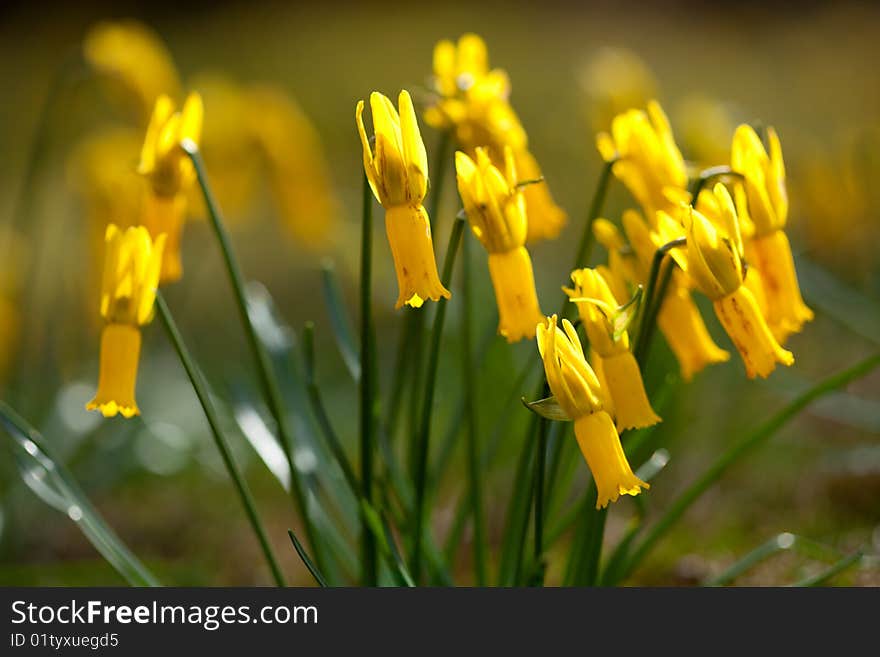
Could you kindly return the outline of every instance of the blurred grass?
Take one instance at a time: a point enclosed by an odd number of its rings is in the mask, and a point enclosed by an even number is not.
[[[876,74],[880,8],[859,4],[808,3],[791,12],[782,4],[740,3],[735,11],[690,1],[649,7],[623,2],[580,7],[570,4],[448,3],[430,9],[413,3],[351,3],[296,7],[280,2],[234,3],[183,9],[170,4],[96,4],[80,7],[57,4],[43,17],[21,4],[0,13],[0,76],[8,102],[0,106],[0,219],[10,218],[39,105],[55,70],[95,20],[129,14],[145,19],[165,38],[185,78],[205,70],[220,70],[241,81],[266,80],[279,84],[294,96],[319,130],[344,211],[345,228],[336,246],[326,254],[309,253],[283,234],[266,202],[257,203],[232,236],[248,277],[264,282],[294,330],[314,319],[322,394],[350,454],[356,454],[356,391],[334,346],[330,318],[321,301],[320,256],[333,256],[350,310],[355,310],[361,159],[353,123],[354,103],[374,89],[389,93],[426,84],[434,41],[472,30],[485,36],[493,64],[507,69],[514,85],[512,98],[555,196],[572,218],[560,240],[533,249],[539,296],[555,304],[599,169],[584,94],[578,83],[581,68],[601,46],[627,46],[641,56],[656,75],[662,100],[676,126],[677,104],[694,91],[731,103],[737,120],[770,122],[780,131],[790,178],[794,243],[856,289],[877,314],[880,277],[871,240],[849,242],[847,252],[822,253],[804,232],[812,209],[797,191],[814,153],[836,153],[854,131],[879,125],[880,81]],[[147,424],[95,423],[81,409],[97,372],[97,312],[83,305],[82,212],[64,181],[64,160],[78,138],[111,115],[94,92],[86,89],[74,94],[52,123],[50,159],[40,174],[37,214],[49,220],[52,256],[45,264],[50,291],[37,322],[43,330],[25,389],[9,383],[12,394],[26,394],[29,418],[58,440],[85,489],[124,539],[163,582],[192,585],[270,583],[243,518],[225,513],[237,503],[219,468],[196,404],[155,326],[146,331],[139,395]],[[785,530],[824,541],[846,552],[867,544],[880,551],[880,455],[877,434],[806,413],[748,461],[735,467],[690,512],[637,575],[644,584],[694,583],[738,559],[770,536]],[[669,448],[672,459],[646,497],[649,513],[662,509],[723,447],[785,403],[776,386],[746,382],[736,361],[706,371],[675,394],[651,445]],[[7,458],[0,458],[0,582],[28,584],[114,583],[115,576],[75,530],[23,491]],[[190,309],[178,319],[207,375],[224,397],[240,385],[255,386],[229,296],[207,223],[189,224],[184,247],[186,279],[166,293],[171,306]],[[870,351],[869,335],[860,337],[821,313],[793,342],[797,375],[811,382]],[[238,458],[250,459],[249,478],[284,568],[298,584],[311,581],[284,534],[293,521],[285,493],[241,443]],[[388,391],[395,347],[404,323],[392,308],[397,289],[380,225],[376,235],[374,290],[382,391]],[[492,343],[478,377],[481,435],[487,437],[507,390],[502,385],[534,349],[533,343],[508,348],[498,339]],[[498,544],[525,412],[519,408],[486,484],[487,533]],[[460,306],[450,303],[444,343],[456,357],[441,359],[435,436],[443,436],[458,385]],[[466,488],[463,440],[438,495],[434,535],[442,537]],[[793,582],[802,567],[784,554],[737,583]],[[652,353],[648,386],[654,390],[673,360],[659,339]],[[435,235],[445,236],[459,205],[450,184],[435,223]],[[627,500],[610,512],[605,541],[619,538],[632,511]],[[473,254],[478,299],[491,293],[482,252]],[[878,400],[880,378],[876,373],[850,388],[858,396]],[[613,218],[631,202],[613,183],[606,214]],[[580,468],[571,489],[558,493],[574,504],[584,488],[586,468]],[[880,575],[860,571],[842,576],[844,582],[880,585]],[[476,302],[475,336],[493,313]],[[27,227],[30,264],[39,248],[32,226]],[[876,204],[868,212],[874,237],[880,225]],[[469,569],[470,547],[462,545],[459,568]],[[423,127],[429,154],[438,137]],[[565,551],[565,541],[551,551],[551,565]],[[719,345],[727,340],[712,322]]]

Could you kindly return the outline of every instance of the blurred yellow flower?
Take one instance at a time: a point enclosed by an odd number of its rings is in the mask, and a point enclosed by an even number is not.
[[[718,213],[712,222],[698,210],[689,207],[685,217],[687,233],[687,248],[683,254],[676,248],[671,252],[699,290],[712,299],[716,314],[740,353],[749,378],[756,376],[766,377],[774,370],[777,362],[789,367],[794,361],[793,355],[781,347],[771,332],[754,296],[744,283],[743,246],[736,209],[727,188],[719,182],[713,190]]]
[[[147,129],[137,172],[145,176],[149,182],[150,192],[147,196],[142,222],[154,239],[165,233],[168,241],[162,264],[161,280],[163,284],[179,280],[182,275],[182,264],[180,250],[182,231],[186,215],[187,195],[195,180],[194,166],[181,145],[186,139],[199,144],[204,110],[199,93],[191,93],[187,98],[181,111],[177,112],[173,101],[167,96],[161,96],[157,99],[153,114]]]
[[[642,207],[649,222],[655,227],[655,214],[657,210],[674,208],[675,204],[669,197],[670,193],[683,192],[687,185],[687,172],[681,152],[675,142],[668,119],[659,104],[652,100],[647,104],[647,111],[633,109],[616,116],[612,122],[610,134],[605,132],[597,134],[597,147],[605,162],[615,161],[612,170],[618,179],[623,182]]]
[[[517,184],[517,173],[511,149],[506,147],[504,173],[493,165],[487,151],[482,148],[476,148],[476,162],[459,150],[455,158],[458,188],[472,231],[488,252],[488,263],[499,313],[499,333],[512,343],[521,339],[534,337],[536,324],[543,320],[537,297],[531,259],[525,247],[527,220],[525,199]]]
[[[643,60],[634,52],[626,48],[604,47],[598,50],[581,72],[580,79],[581,87],[587,98],[589,115],[595,132],[608,129],[614,117],[632,108],[643,107],[656,95],[657,85],[654,76]]]
[[[153,241],[145,227],[130,227],[122,231],[111,223],[106,230],[106,253],[100,303],[100,312],[106,323],[101,336],[100,369],[97,394],[86,406],[86,410],[99,410],[106,418],[121,414],[128,419],[140,412],[134,397],[141,340],[139,327],[151,321],[156,291],[158,285],[165,239],[164,234]]]
[[[583,455],[592,473],[597,489],[597,509],[617,500],[620,495],[635,495],[650,487],[633,473],[624,454],[617,429],[609,414],[603,407],[600,383],[586,359],[576,331],[568,320],[562,319],[562,330],[557,325],[557,316],[553,315],[537,326],[537,341],[549,387],[560,407],[575,424],[575,435]]]
[[[519,176],[523,180],[537,180],[542,178],[541,168],[528,147],[528,138],[519,118],[509,103],[510,83],[507,74],[501,69],[489,69],[487,48],[482,38],[474,34],[464,34],[456,44],[448,40],[438,41],[434,51],[434,86],[437,96],[436,101],[426,109],[424,116],[427,123],[433,127],[444,130],[451,130],[458,145],[472,158],[476,158],[476,147],[487,148],[494,165],[504,168],[504,147],[511,147]],[[527,237],[528,242],[556,237],[567,220],[566,212],[554,202],[546,182],[528,186],[523,190],[529,219]]]
[[[802,300],[789,241],[784,231],[788,213],[788,200],[785,179],[785,171],[780,142],[774,129],[768,127],[767,134],[770,150],[769,156],[757,134],[749,125],[739,125],[734,135],[731,153],[731,167],[744,177],[740,187],[738,211],[749,219],[753,233],[745,249],[750,263],[760,271],[767,303],[767,321],[777,339],[782,343],[792,333],[799,332],[804,323],[813,319],[813,313]]]
[[[155,102],[160,95],[167,94],[174,98],[179,98],[181,86],[179,77],[172,58],[160,37],[146,25],[134,20],[103,21],[92,27],[84,39],[83,52],[85,59],[102,77],[111,93],[134,110],[141,122],[146,123]]]
[[[703,168],[718,165],[729,160],[731,139],[735,129],[731,109],[724,103],[712,97],[696,93],[685,96],[677,103],[672,113],[682,147],[688,155],[689,160],[693,160],[698,167]]]
[[[356,121],[363,148],[364,169],[372,191],[386,212],[385,219],[386,231],[394,262],[399,286],[399,294],[395,307],[399,308],[406,304],[418,308],[428,299],[436,301],[442,297],[450,298],[451,294],[440,282],[433,250],[429,218],[422,204],[427,189],[428,179],[427,157],[410,95],[403,89],[398,98],[399,113],[388,98],[377,92],[371,93],[370,100],[376,144],[371,146],[363,122],[364,101],[359,101],[356,108]]]
[[[573,271],[570,275],[575,287],[563,289],[572,301],[576,304],[594,356],[600,364],[603,380],[613,401],[615,419],[618,430],[646,427],[658,423],[660,419],[653,410],[647,396],[639,367],[630,349],[629,336],[625,328],[618,326],[621,314],[620,301],[615,296],[606,280],[598,270],[586,268]]]

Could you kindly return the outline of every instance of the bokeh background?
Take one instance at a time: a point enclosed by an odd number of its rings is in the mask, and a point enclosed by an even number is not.
[[[166,582],[180,585],[267,584],[270,580],[187,381],[158,324],[147,327],[138,390],[141,420],[107,420],[83,410],[96,382],[99,329],[93,227],[82,153],[95,136],[117,129],[121,143],[141,130],[137,113],[74,64],[88,30],[100,20],[136,18],[155,31],[166,44],[185,87],[204,91],[214,149],[206,136],[205,152],[247,277],[265,286],[282,327],[267,319],[266,328],[293,356],[281,364],[302,447],[298,462],[317,472],[318,496],[333,497],[344,484],[312,444],[320,440],[295,382],[298,334],[309,319],[317,325],[318,378],[335,423],[352,455],[356,454],[356,390],[336,349],[322,297],[321,267],[333,263],[355,319],[362,161],[354,121],[354,104],[375,89],[392,96],[404,87],[424,99],[435,41],[473,31],[487,39],[492,64],[509,71],[513,101],[557,200],[570,214],[561,238],[532,248],[539,293],[547,308],[555,307],[601,164],[593,136],[609,124],[609,105],[661,100],[687,159],[699,164],[724,164],[733,129],[740,121],[776,126],[784,146],[792,208],[789,225],[805,297],[818,317],[791,341],[797,365],[764,381],[748,382],[737,359],[673,386],[649,446],[670,460],[644,498],[650,518],[726,447],[812,382],[873,352],[880,337],[880,269],[876,257],[880,224],[880,78],[875,70],[880,40],[880,8],[866,4],[777,3],[404,3],[328,2],[305,6],[281,2],[168,3],[5,4],[0,16],[0,217],[3,233],[0,397],[14,404],[60,451],[92,500],[124,540]],[[630,581],[642,584],[696,584],[779,532],[792,532],[841,551],[880,552],[880,375],[874,374],[811,407],[710,489]],[[184,279],[166,292],[184,333],[228,410],[233,442],[291,580],[309,582],[284,533],[296,523],[287,496],[262,458],[255,380],[215,242],[206,222],[194,216],[184,236]],[[5,444],[0,451],[0,584],[122,584],[69,519],[33,496]],[[498,337],[481,342],[484,361],[477,376],[482,441],[497,440],[497,455],[484,477],[490,536],[499,537],[528,412],[507,399],[514,372],[532,355],[533,343],[508,346]],[[438,486],[434,533],[443,538],[466,485],[463,440],[455,435],[460,307],[449,305],[432,462],[450,459]],[[263,126],[273,119],[265,102],[242,103],[243,90],[261,83],[295,102],[306,122],[288,152],[318,152],[319,160],[292,161],[279,181],[266,172],[266,159],[221,138],[244,124]],[[397,289],[380,220],[376,230],[374,302],[384,389],[386,393],[403,320],[393,307]],[[323,166],[326,235],[312,244],[283,193],[307,185]],[[743,584],[785,584],[823,567],[821,560],[785,553],[736,580]],[[588,474],[575,449],[569,449],[557,512],[580,499]],[[478,287],[477,339],[492,320],[491,292],[481,250],[474,248]],[[433,230],[441,256],[459,200],[448,183]],[[656,391],[675,362],[658,339],[649,368],[648,385]],[[634,510],[627,499],[612,508],[606,540],[617,540]],[[613,185],[604,214],[614,220],[633,203],[621,185]],[[880,572],[868,562],[835,582],[880,585]],[[569,542],[566,536],[551,550],[548,582],[558,581]],[[457,558],[459,582],[469,582],[468,529]],[[341,538],[357,532],[357,516],[341,513]],[[439,136],[421,122],[430,160]],[[712,334],[725,346],[726,338],[704,306]],[[497,431],[499,413],[509,422]]]

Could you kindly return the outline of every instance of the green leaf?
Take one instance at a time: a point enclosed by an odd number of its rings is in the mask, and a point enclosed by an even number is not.
[[[61,460],[54,454],[41,435],[4,402],[0,401],[0,423],[11,440],[19,472],[25,484],[42,500],[71,519],[109,564],[132,586],[161,586],[157,579],[127,547],[103,519],[87,498]]]
[[[795,399],[754,431],[734,444],[671,504],[665,513],[652,527],[646,536],[636,548],[619,575],[624,578],[641,562],[654,546],[669,530],[695,501],[722,476],[729,467],[772,436],[791,419],[815,400],[824,396],[867,374],[880,365],[880,353],[877,353],[848,368],[821,381]]]
[[[322,265],[322,288],[329,315],[331,327],[339,352],[350,374],[355,381],[360,380],[361,374],[360,355],[355,340],[351,322],[346,309],[335,268],[331,261],[327,260]]]
[[[523,396],[521,399],[523,405],[529,410],[543,418],[551,420],[562,421],[571,421],[554,396],[545,398],[532,402],[527,401]]]

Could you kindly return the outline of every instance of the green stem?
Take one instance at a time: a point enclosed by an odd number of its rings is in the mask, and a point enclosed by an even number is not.
[[[288,529],[288,535],[296,551],[303,563],[312,575],[320,587],[327,587],[328,585],[325,579],[322,575],[309,556],[307,552],[298,539],[292,529]]]
[[[572,270],[586,265],[595,240],[592,228],[594,221],[598,218],[602,211],[607,194],[608,185],[615,160],[604,163],[588,212],[587,219],[576,253]]]
[[[360,425],[360,455],[362,496],[372,504],[373,498],[373,463],[375,420],[375,364],[373,326],[371,302],[372,276],[372,191],[365,175],[363,179],[362,204],[361,277],[360,282],[361,332]],[[368,586],[376,586],[378,577],[377,552],[375,538],[364,520],[362,528],[362,537],[361,548],[363,571],[363,583]]]
[[[642,368],[647,354],[647,347],[672,275],[674,264],[669,266],[663,273],[661,278],[661,267],[667,254],[671,249],[686,245],[686,238],[679,238],[661,246],[654,253],[643,300],[642,316],[639,322],[638,331],[634,344],[633,353]]]
[[[534,548],[535,572],[533,582],[534,586],[543,584],[544,578],[543,549],[544,507],[544,484],[546,464],[548,421],[541,417],[539,422],[538,439],[536,446],[535,474],[534,511]]]
[[[227,470],[233,481],[252,527],[257,537],[273,576],[278,586],[286,586],[283,575],[274,555],[264,528],[255,508],[249,489],[234,461],[231,452],[221,431],[219,418],[210,397],[207,383],[187,348],[162,295],[158,291],[155,305],[161,320],[179,358],[189,378],[209,424],[213,437]]]
[[[867,374],[880,364],[880,352],[871,356],[852,367],[829,377],[820,382],[796,398],[756,430],[733,445],[708,469],[676,499],[661,518],[657,521],[632,554],[620,576],[625,578],[640,563],[656,544],[698,498],[719,479],[728,468],[766,440],[813,401]]]
[[[415,479],[416,498],[414,511],[415,517],[412,540],[413,557],[412,575],[417,583],[420,579],[423,548],[422,537],[426,511],[425,506],[425,496],[427,480],[427,465],[430,443],[431,418],[434,407],[434,397],[441,339],[448,300],[441,298],[438,302],[432,330],[421,415],[421,422],[418,437]],[[449,289],[452,271],[465,221],[456,218],[452,228],[442,268],[441,283]]]
[[[708,182],[716,178],[729,177],[742,178],[741,174],[735,171],[726,165],[720,165],[705,169],[692,181],[692,185],[690,191],[693,205],[695,204],[700,193]]]
[[[482,488],[480,482],[480,471],[478,437],[478,427],[476,391],[473,384],[475,373],[472,346],[472,309],[473,299],[471,263],[471,236],[465,233],[462,245],[462,285],[463,307],[462,330],[462,364],[464,415],[466,429],[470,498],[472,510],[474,560],[477,586],[486,585],[487,547],[483,515]]]
[[[192,161],[204,198],[211,224],[218,241],[233,290],[233,294],[244,330],[257,368],[260,384],[268,407],[277,425],[280,442],[290,469],[292,497],[302,520],[307,540],[311,543],[317,563],[323,564],[322,556],[305,500],[305,493],[299,472],[294,464],[292,432],[275,376],[264,345],[258,336],[248,311],[247,300],[243,276],[233,253],[232,244],[221,217],[220,209],[211,189],[202,157],[197,145],[189,139],[180,144]]]

